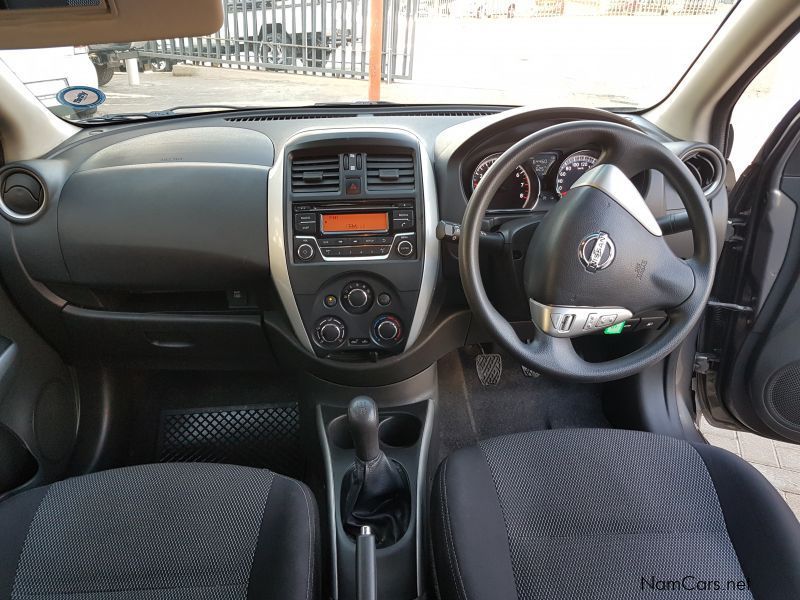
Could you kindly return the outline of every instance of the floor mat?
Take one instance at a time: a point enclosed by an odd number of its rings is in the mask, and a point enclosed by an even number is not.
[[[290,378],[258,373],[236,372],[165,371],[146,374],[137,387],[132,385],[130,437],[128,443],[127,465],[174,461],[178,462],[197,461],[226,463],[270,469],[278,473],[302,479],[308,464],[306,446],[301,443],[307,416],[302,414],[297,382]]]
[[[285,405],[163,411],[161,417],[158,450],[158,462],[218,462],[270,469],[276,472],[298,477],[302,470],[299,411],[297,404]]]
[[[479,440],[516,432],[560,428],[587,427],[610,427],[602,411],[601,386],[562,381],[544,376],[526,376],[521,364],[491,344],[483,344],[486,353],[498,352],[503,360],[502,375],[496,385],[483,385],[476,369],[476,358],[484,351],[477,345],[451,353],[439,362],[439,425],[441,458],[457,448],[473,444]]]

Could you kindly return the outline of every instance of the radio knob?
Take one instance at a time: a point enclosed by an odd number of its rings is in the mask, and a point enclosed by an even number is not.
[[[398,254],[404,257],[408,257],[412,254],[414,250],[414,246],[410,241],[406,240],[402,240],[398,243],[397,250]]]
[[[303,243],[297,247],[296,253],[299,259],[305,261],[307,261],[314,257],[315,252],[313,247],[308,243]]]
[[[342,297],[344,308],[350,312],[356,314],[365,313],[370,307],[373,300],[373,291],[367,283],[359,281],[354,281],[347,284],[342,291]]]
[[[344,340],[346,329],[344,323],[336,317],[328,317],[319,322],[315,330],[317,341],[322,345],[328,347],[334,347],[340,345]]]
[[[402,337],[402,327],[400,322],[396,317],[389,315],[385,315],[378,318],[375,322],[373,328],[374,336],[379,343],[386,344],[397,343]]]

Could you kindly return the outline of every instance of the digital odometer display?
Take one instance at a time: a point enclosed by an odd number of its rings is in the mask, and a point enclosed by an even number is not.
[[[371,213],[331,213],[322,215],[322,231],[326,233],[340,233],[383,232],[388,230],[389,224],[388,212],[373,212]]]

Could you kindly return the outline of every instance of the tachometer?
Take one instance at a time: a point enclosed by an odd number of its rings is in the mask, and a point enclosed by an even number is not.
[[[488,210],[519,210],[524,209],[528,210],[534,208],[538,199],[540,189],[538,177],[531,176],[525,168],[518,166],[514,172],[506,179],[497,191],[495,196],[490,205]],[[501,154],[495,153],[483,159],[474,170],[471,181],[472,191],[476,188],[487,171]]]
[[[584,150],[569,155],[560,165],[557,172],[555,184],[555,189],[558,195],[562,197],[565,196],[572,186],[580,177],[584,173],[596,165],[598,158],[594,152]]]

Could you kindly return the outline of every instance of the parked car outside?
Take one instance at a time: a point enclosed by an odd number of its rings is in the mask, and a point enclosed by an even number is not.
[[[335,48],[352,40],[352,30],[338,28],[329,15],[324,15],[325,5],[319,2],[299,2],[295,0],[248,0],[247,2],[237,1],[227,1],[225,7],[225,20],[219,35],[227,42],[228,50],[243,51],[256,51],[263,64],[294,65],[299,60],[303,65],[323,67]],[[351,23],[351,15],[340,15],[343,23]],[[361,24],[361,13],[355,15],[355,23]],[[247,47],[247,42],[252,42],[255,46]]]
[[[329,14],[324,14],[325,4],[318,2],[304,2],[293,0],[250,0],[224,2],[225,16],[222,28],[214,35],[191,39],[187,38],[147,42],[142,58],[152,65],[154,70],[168,71],[177,62],[196,55],[199,59],[216,57],[220,58],[252,53],[256,55],[261,63],[277,65],[295,65],[298,61],[303,65],[321,67],[325,65],[336,47],[353,41],[352,29],[337,27],[343,22],[361,27],[362,23],[361,13],[340,15],[334,24]],[[346,12],[353,10],[349,5]]]
[[[138,58],[138,51],[144,47],[145,42],[135,42],[133,43],[114,43],[93,45],[89,46],[89,56],[97,72],[98,82],[101,87],[111,82],[114,72],[124,66],[124,61],[129,58]]]

